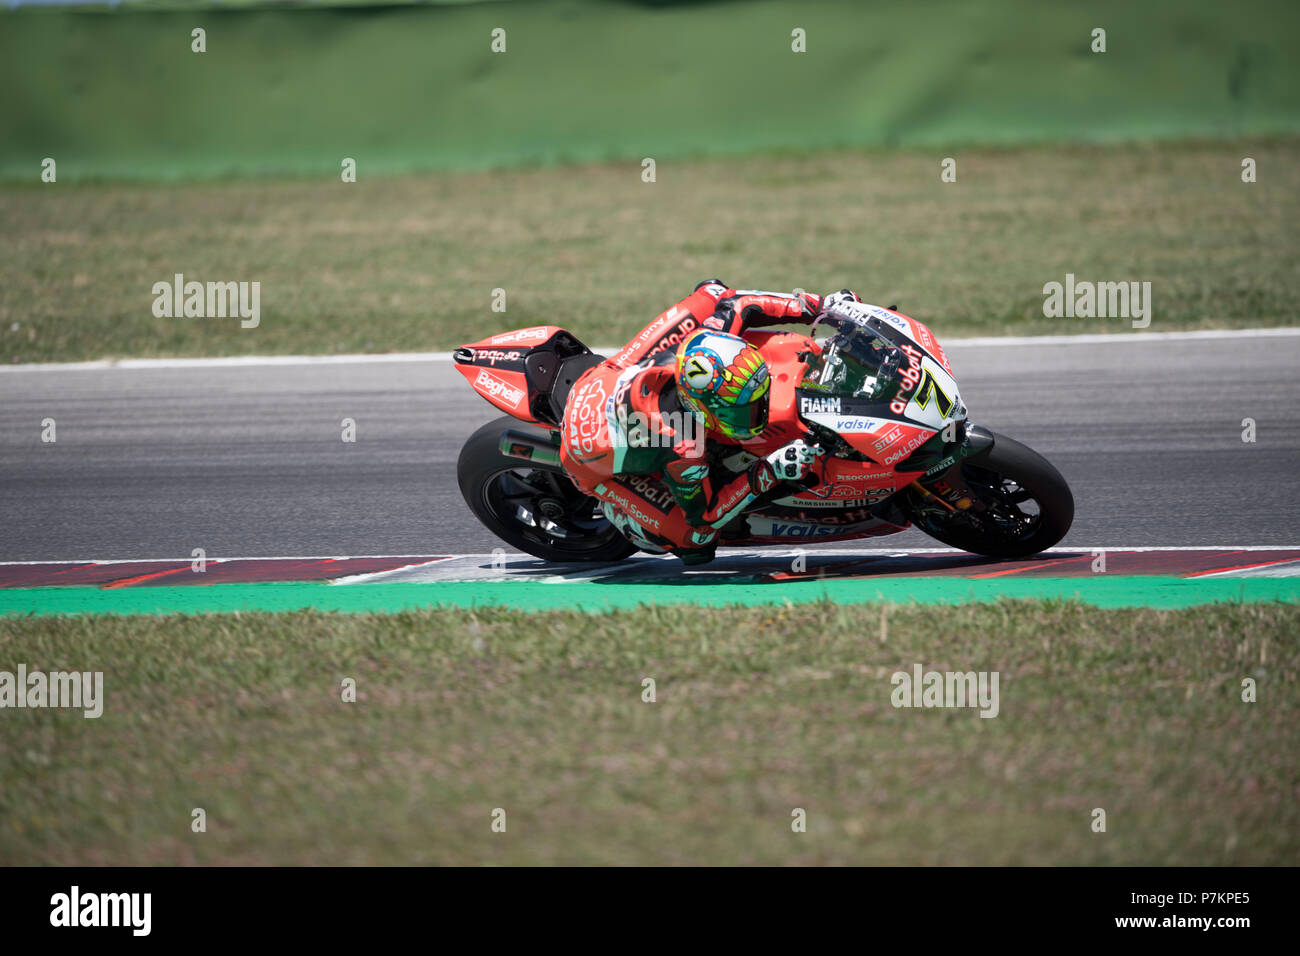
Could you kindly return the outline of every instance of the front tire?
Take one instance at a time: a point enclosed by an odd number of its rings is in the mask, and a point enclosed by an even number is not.
[[[1056,545],[1070,529],[1074,514],[1074,499],[1066,481],[1049,461],[1026,445],[996,433],[992,448],[960,461],[962,483],[986,510],[942,515],[915,494],[909,499],[908,515],[918,528],[941,542],[972,553],[999,558],[1024,558]]]
[[[615,562],[638,550],[600,513],[598,500],[582,493],[560,468],[520,460],[501,453],[500,436],[506,429],[534,432],[544,441],[548,432],[507,416],[492,421],[477,429],[462,448],[457,464],[458,485],[468,506],[484,526],[502,540],[527,553],[552,562]]]

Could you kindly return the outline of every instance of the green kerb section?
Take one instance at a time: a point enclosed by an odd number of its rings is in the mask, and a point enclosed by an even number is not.
[[[595,612],[644,604],[683,604],[709,606],[774,604],[832,599],[841,603],[878,602],[939,604],[995,601],[1001,599],[1077,600],[1099,607],[1182,608],[1218,602],[1300,602],[1300,578],[1192,579],[1169,576],[1099,576],[1088,578],[989,579],[914,577],[873,580],[810,581],[779,584],[607,584],[588,582],[413,583],[336,586],[315,582],[112,589],[69,587],[0,590],[0,616],[191,614],[315,609],[351,613],[384,613],[440,605],[464,608],[502,606],[529,610],[580,609]]]
[[[676,4],[604,0],[538,0],[529,3],[180,11],[23,9],[0,14],[1,176],[39,187],[43,159],[56,159],[58,183],[99,179],[162,180],[296,174],[338,182],[344,157],[356,160],[359,184],[377,173],[653,158],[853,147],[885,148],[1288,135],[1300,130],[1300,58],[1295,55],[1300,6],[1292,0],[1061,3],[1038,0],[817,0]],[[191,30],[206,29],[206,53],[191,52]],[[1106,52],[1093,52],[1095,28],[1106,29]],[[492,52],[493,30],[505,30],[505,52]]]

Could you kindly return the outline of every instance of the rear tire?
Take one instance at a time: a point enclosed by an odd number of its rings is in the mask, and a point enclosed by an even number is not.
[[[1000,434],[995,434],[993,447],[964,460],[959,465],[963,479],[971,491],[985,503],[992,503],[995,507],[987,514],[985,527],[974,527],[961,516],[939,517],[926,509],[918,496],[913,496],[908,505],[909,516],[918,528],[941,542],[968,552],[998,558],[1019,558],[1034,555],[1057,544],[1070,529],[1074,514],[1074,499],[1066,481],[1047,460],[1027,446]],[[1020,505],[1036,506],[1037,515],[1028,515]]]
[[[500,450],[500,435],[507,429],[535,433],[544,441],[548,432],[507,416],[492,421],[477,429],[462,448],[457,465],[458,484],[467,505],[484,526],[502,540],[527,553],[554,562],[616,562],[638,551],[599,511],[599,500],[581,493],[562,469],[530,463],[503,454]]]

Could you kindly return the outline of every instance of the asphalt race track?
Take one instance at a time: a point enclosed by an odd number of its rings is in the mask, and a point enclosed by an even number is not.
[[[0,369],[0,561],[187,558],[198,547],[211,557],[483,554],[501,544],[477,524],[462,501],[453,474],[460,445],[473,429],[496,414],[445,360],[388,360],[293,364],[181,364],[171,367],[33,367]],[[1300,331],[1280,335],[1166,339],[1134,333],[1107,342],[1067,341],[949,344],[948,351],[972,420],[1008,434],[1045,453],[1069,480],[1078,504],[1074,529],[1061,545],[1078,549],[1167,546],[1300,545],[1296,514],[1300,491],[1300,390],[1295,371]],[[938,544],[911,530],[863,547],[924,548]],[[340,440],[345,417],[356,421],[356,443]],[[1256,421],[1256,442],[1241,440],[1245,417]],[[56,442],[41,441],[44,419],[55,420]]]

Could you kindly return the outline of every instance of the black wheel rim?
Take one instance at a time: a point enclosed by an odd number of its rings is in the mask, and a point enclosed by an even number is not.
[[[1036,533],[1042,523],[1043,509],[1032,491],[1024,486],[1015,477],[967,462],[962,465],[962,474],[969,492],[980,504],[980,508],[965,514],[981,532],[1007,544],[1019,543]]]
[[[603,516],[598,500],[580,492],[568,477],[558,471],[536,468],[512,468],[495,473],[482,484],[482,501],[494,520],[523,538],[558,552],[581,556],[607,547],[615,541],[623,541],[623,535]]]

